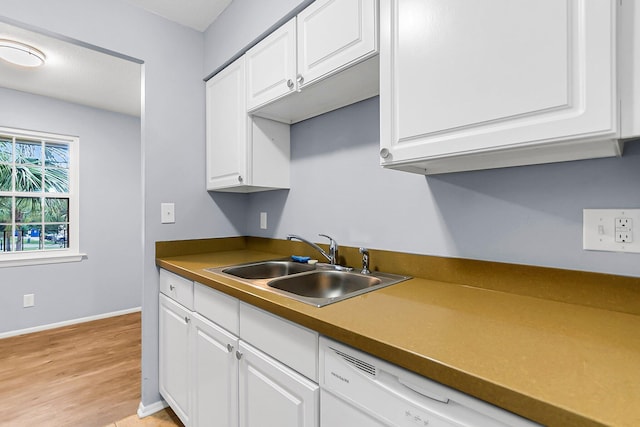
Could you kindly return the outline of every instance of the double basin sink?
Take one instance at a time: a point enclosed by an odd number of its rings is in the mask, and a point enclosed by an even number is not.
[[[365,274],[358,273],[344,267],[318,263],[314,265],[282,260],[272,260],[231,266],[207,269],[207,271],[229,276],[239,281],[286,296],[305,303],[320,307],[409,279],[409,277],[392,274],[376,272]]]

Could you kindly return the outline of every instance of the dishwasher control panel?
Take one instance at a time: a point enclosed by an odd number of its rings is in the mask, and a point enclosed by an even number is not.
[[[427,415],[419,413],[418,411],[406,410],[404,413],[404,417],[408,424],[408,425],[423,426],[421,427],[432,425],[429,421],[429,417]]]

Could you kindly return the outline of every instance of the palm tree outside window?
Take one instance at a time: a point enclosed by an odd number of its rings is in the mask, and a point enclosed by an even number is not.
[[[54,135],[35,133],[9,133],[7,128],[0,128],[0,260],[4,254],[47,252],[68,250],[77,229],[73,224],[76,205],[73,176],[78,165],[72,165],[74,145],[78,138],[66,137],[58,139]]]

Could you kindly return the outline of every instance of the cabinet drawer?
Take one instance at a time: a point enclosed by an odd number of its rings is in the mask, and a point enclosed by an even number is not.
[[[191,310],[193,310],[193,282],[161,268],[160,273],[160,292],[171,298]]]
[[[241,338],[276,359],[314,381],[318,382],[318,333],[249,305],[240,302],[240,334]]]
[[[239,301],[235,298],[196,282],[194,289],[194,303],[195,311],[235,335],[239,335]]]

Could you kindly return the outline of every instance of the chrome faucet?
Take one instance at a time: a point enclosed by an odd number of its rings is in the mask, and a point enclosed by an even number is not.
[[[334,239],[327,235],[323,234],[318,235],[329,239],[329,255],[320,247],[316,244],[297,235],[293,234],[289,234],[286,238],[289,240],[298,240],[307,244],[312,247],[318,251],[328,260],[331,265],[336,265],[338,256],[338,244]]]
[[[362,247],[358,249],[361,255],[362,253],[362,267],[361,274],[369,275],[371,272],[369,269],[369,250],[366,248]]]

